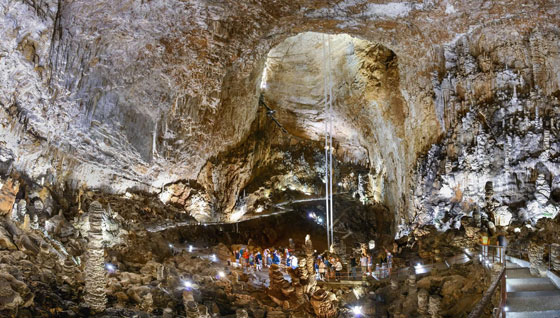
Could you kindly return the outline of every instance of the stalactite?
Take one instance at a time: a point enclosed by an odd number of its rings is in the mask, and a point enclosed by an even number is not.
[[[85,294],[84,299],[93,311],[101,312],[105,310],[106,301],[105,287],[106,283],[104,265],[104,251],[102,243],[102,221],[104,212],[103,208],[99,202],[95,201],[90,204],[89,213],[88,251],[86,255],[85,278]]]

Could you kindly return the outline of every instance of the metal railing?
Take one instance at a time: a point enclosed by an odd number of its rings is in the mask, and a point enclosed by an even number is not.
[[[482,259],[486,260],[492,263],[505,263],[505,252],[504,252],[506,247],[494,245],[485,245],[479,244],[481,251],[480,256],[481,254]],[[485,248],[486,246],[486,252],[484,252]]]
[[[507,298],[506,287],[506,266],[503,267],[498,275],[494,280],[488,289],[483,295],[481,300],[475,307],[468,316],[468,318],[478,318],[483,316],[484,311],[490,303],[492,298],[496,291],[499,285],[501,297],[496,318],[505,318],[506,316],[505,306]]]

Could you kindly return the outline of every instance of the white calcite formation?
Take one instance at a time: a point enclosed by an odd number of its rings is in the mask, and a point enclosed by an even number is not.
[[[438,84],[446,91],[445,100],[442,111],[446,114],[446,134],[442,141],[433,145],[427,154],[419,160],[416,171],[416,184],[411,191],[415,217],[414,226],[432,224],[442,230],[461,227],[460,221],[462,217],[482,215],[482,225],[492,229],[493,225],[506,226],[515,221],[536,223],[538,219],[545,217],[554,218],[560,210],[559,201],[552,194],[560,172],[560,131],[557,124],[560,119],[559,102],[555,92],[556,88],[543,88],[544,82],[537,82],[542,73],[535,73],[538,66],[558,58],[557,53],[541,52],[527,60],[523,49],[534,50],[535,43],[558,47],[558,36],[545,37],[539,32],[525,34],[534,41],[524,42],[508,34],[502,41],[515,41],[511,49],[514,54],[508,57],[502,55],[501,49],[487,47],[479,31],[460,38],[446,50],[448,76]],[[522,67],[523,63],[532,67],[527,69]],[[508,64],[513,64],[516,68],[512,69]]]
[[[555,216],[552,179],[556,177],[557,113],[560,65],[557,24],[560,8],[554,0],[516,4],[480,0],[396,2],[291,0],[239,2],[195,0],[160,0],[135,2],[93,1],[0,1],[0,140],[0,169],[3,173],[17,171],[38,182],[71,188],[96,188],[124,194],[130,187],[178,199],[186,211],[200,220],[234,222],[246,213],[252,213],[250,201],[244,211],[240,199],[245,191],[258,206],[260,200],[276,201],[291,186],[301,194],[321,195],[322,188],[289,178],[281,188],[267,187],[279,176],[289,175],[289,165],[273,176],[267,174],[275,152],[300,144],[321,154],[322,111],[322,36],[296,43],[310,34],[343,34],[344,41],[332,40],[333,91],[336,116],[334,140],[338,162],[363,169],[364,191],[357,194],[362,202],[379,202],[389,207],[395,220],[393,231],[399,237],[418,225],[435,224],[442,229],[457,226],[459,217],[471,214],[471,206],[484,203],[486,217],[492,220],[496,209],[506,205],[514,220]],[[281,131],[258,103],[261,92],[290,134]],[[486,203],[486,185],[495,193]],[[308,177],[321,177],[314,171]],[[538,184],[534,177],[543,174]]]

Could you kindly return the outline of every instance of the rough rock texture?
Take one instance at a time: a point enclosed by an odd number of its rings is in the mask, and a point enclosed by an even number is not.
[[[520,1],[513,6],[510,2],[425,0],[416,2],[299,0],[242,2],[182,1],[115,2],[100,1],[0,1],[0,32],[4,35],[0,43],[0,160],[2,168],[12,168],[50,184],[69,180],[73,189],[84,185],[122,192],[131,187],[158,192],[166,183],[202,181],[223,197],[205,191],[192,198],[199,207],[216,206],[207,219],[230,219],[241,192],[262,172],[246,160],[214,170],[213,158],[224,156],[250,138],[258,126],[260,85],[270,49],[288,46],[287,37],[303,32],[346,33],[361,38],[351,40],[356,51],[343,53],[351,61],[366,61],[360,65],[352,65],[353,71],[337,77],[335,110],[345,125],[336,127],[335,142],[340,161],[360,162],[368,172],[367,182],[396,216],[394,231],[403,236],[414,223],[448,223],[439,214],[450,213],[453,218],[460,212],[434,201],[449,200],[449,192],[465,192],[464,205],[483,194],[480,183],[493,182],[498,202],[510,208],[498,210],[499,223],[507,222],[510,212],[515,218],[521,208],[510,206],[523,196],[529,218],[539,210],[544,217],[557,212],[548,202],[551,178],[544,168],[541,176],[526,177],[534,173],[537,156],[554,178],[556,134],[550,121],[558,93],[558,7],[555,1]],[[322,124],[320,116],[320,79],[315,75],[316,85],[295,92],[293,100],[278,100],[284,93],[264,88],[265,100],[278,108],[279,121],[291,119],[311,105],[314,111],[285,126],[294,134],[315,140]],[[445,169],[445,162],[428,157],[420,170],[415,180],[412,168],[418,157],[443,137],[430,155],[447,153],[449,169],[466,169],[463,174],[451,175],[430,191],[435,179],[424,172]],[[504,198],[501,190],[514,179],[539,188],[534,198],[524,188]],[[474,147],[493,160],[472,160],[456,154],[475,154]],[[512,153],[506,165],[499,146],[524,150]],[[285,74],[270,66],[270,85]],[[497,165],[508,171],[479,172],[489,165]],[[471,130],[485,130],[474,143]],[[245,157],[250,150],[229,157]],[[459,125],[464,117],[466,127],[460,130]],[[286,67],[298,59],[288,58]],[[218,187],[216,180],[229,180]],[[422,193],[410,193],[410,186]],[[332,39],[333,49],[340,43]],[[293,138],[284,138],[287,146]],[[268,126],[275,125],[264,117]]]
[[[433,145],[427,154],[419,160],[416,173],[416,183],[411,192],[414,198],[415,224],[435,224],[439,229],[459,228],[462,216],[480,214],[486,227],[509,225],[514,220],[534,223],[541,217],[554,218],[559,211],[558,202],[551,194],[551,189],[560,173],[558,162],[558,143],[560,114],[558,110],[559,100],[558,78],[555,74],[560,56],[558,30],[551,26],[530,26],[510,28],[509,23],[495,21],[457,37],[454,42],[444,48],[446,76],[435,81],[436,107],[443,114],[442,121],[446,130],[443,140]]]
[[[106,302],[105,286],[106,284],[105,275],[104,252],[102,229],[102,222],[105,211],[99,202],[93,201],[89,208],[89,229],[87,233],[88,237],[88,248],[85,263],[86,261],[85,270],[86,280],[84,300],[90,307],[93,311],[101,312],[105,310]]]

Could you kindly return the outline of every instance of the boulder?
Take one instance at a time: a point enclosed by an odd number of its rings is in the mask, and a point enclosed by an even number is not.
[[[0,182],[0,216],[9,214],[12,210],[16,199],[16,195],[19,190],[19,182],[9,177],[4,183]]]
[[[16,245],[13,243],[12,238],[10,234],[5,228],[0,225],[0,249],[15,250],[17,249]]]
[[[13,276],[9,274],[5,273],[0,273],[0,310],[15,310],[21,307],[27,307],[34,303],[33,302],[34,296],[29,289],[26,284],[18,280]]]

